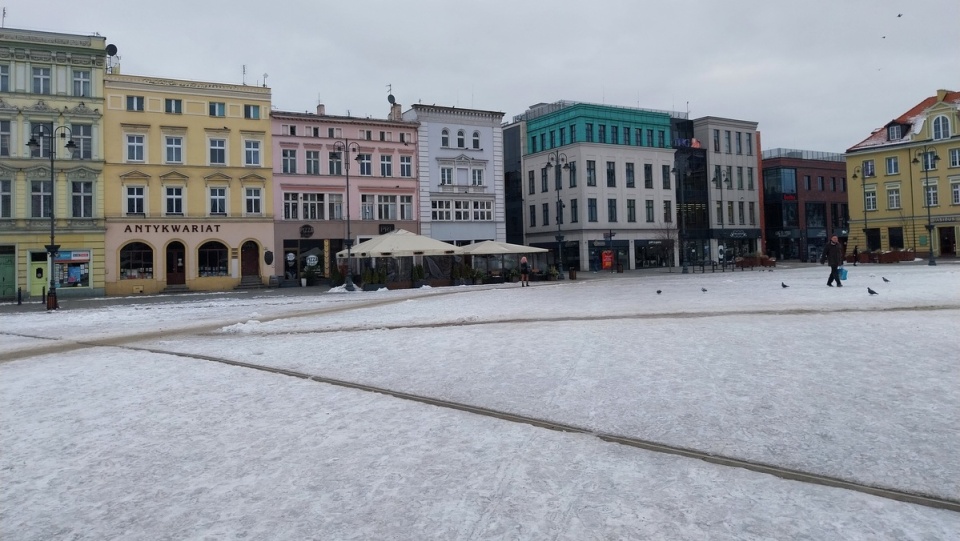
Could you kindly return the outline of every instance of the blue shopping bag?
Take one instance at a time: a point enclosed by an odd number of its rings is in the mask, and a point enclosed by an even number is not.
[[[844,281],[846,281],[848,276],[848,272],[847,272],[846,268],[842,267],[839,268],[840,279]]]

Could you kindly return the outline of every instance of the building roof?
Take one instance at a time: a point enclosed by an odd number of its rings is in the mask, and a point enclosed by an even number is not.
[[[960,109],[960,91],[939,90],[936,95],[928,97],[900,116],[873,131],[870,136],[859,143],[849,148],[847,152],[855,152],[884,146],[902,144],[912,141],[920,131],[930,108],[940,103],[948,104]],[[902,126],[901,133],[901,139],[890,141],[887,136],[887,127],[897,124]]]

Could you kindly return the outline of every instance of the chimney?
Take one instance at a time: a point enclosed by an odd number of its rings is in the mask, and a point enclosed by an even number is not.
[[[398,121],[402,120],[401,104],[396,103],[392,103],[388,119],[394,121]]]
[[[946,97],[949,91],[945,89],[941,89],[937,91],[937,102],[943,102]]]
[[[321,116],[325,115],[325,108],[324,104],[320,103],[321,104],[318,104],[316,109],[317,113],[316,114]]]

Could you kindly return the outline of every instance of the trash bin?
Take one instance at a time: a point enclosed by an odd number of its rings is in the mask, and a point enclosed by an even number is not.
[[[619,264],[618,262],[617,267],[617,273],[623,273],[623,264]]]
[[[569,270],[569,279],[572,280],[576,280],[577,278],[577,271],[576,267],[570,267]]]

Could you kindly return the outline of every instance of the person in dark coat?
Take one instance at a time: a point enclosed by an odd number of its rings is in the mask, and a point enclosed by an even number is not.
[[[520,259],[520,279],[522,287],[529,286],[529,265],[526,257],[525,256]]]
[[[853,266],[857,266],[858,262],[859,250],[858,245],[855,245],[854,249],[853,250]]]
[[[838,267],[842,264],[844,256],[844,250],[835,234],[826,245],[820,259],[821,264],[828,263],[831,269],[830,275],[827,282],[828,286],[832,287],[835,279],[838,288],[842,286],[839,274]]]

